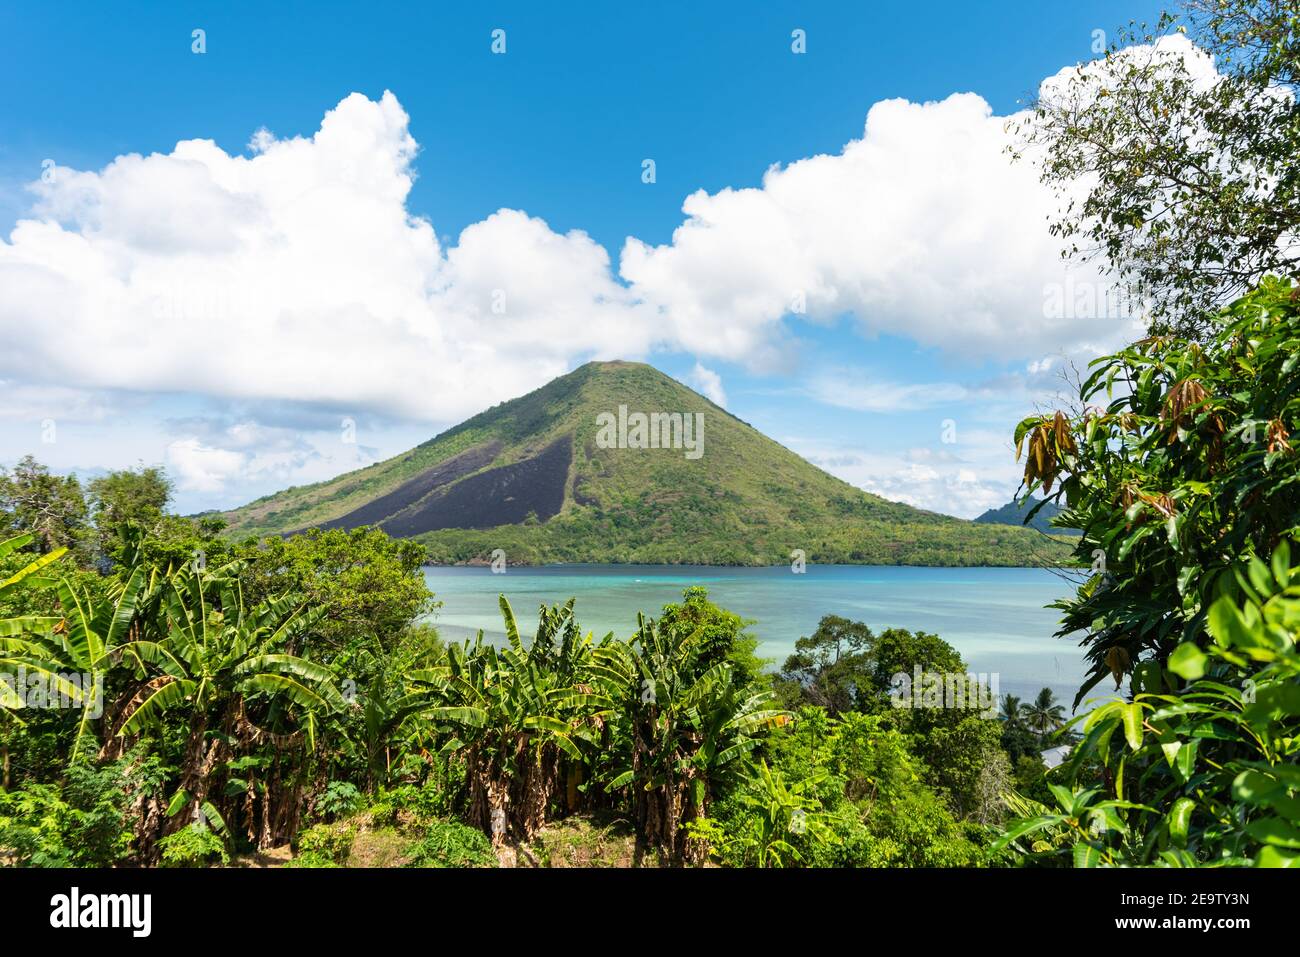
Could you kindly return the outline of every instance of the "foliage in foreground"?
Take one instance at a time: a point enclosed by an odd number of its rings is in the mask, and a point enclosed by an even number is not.
[[[573,603],[541,609],[532,639],[526,638],[503,596],[506,643],[498,648],[478,637],[445,647],[418,617],[432,607],[410,546],[368,531],[319,533],[284,542],[229,544],[212,527],[163,517],[149,530],[135,522],[91,529],[85,540],[112,548],[101,571],[76,564],[75,550],[21,553],[39,540],[28,532],[4,546],[12,571],[0,586],[0,672],[48,681],[60,707],[34,707],[25,683],[0,701],[6,775],[0,797],[0,855],[10,864],[212,866],[293,842],[299,867],[395,862],[413,866],[486,866],[513,846],[524,858],[550,857],[542,834],[573,816],[627,826],[636,843],[630,863],[698,864],[707,860],[739,866],[971,864],[984,862],[979,816],[999,811],[996,788],[978,787],[984,769],[1005,767],[996,724],[960,708],[938,717],[890,708],[888,680],[867,681],[858,694],[836,692],[834,715],[805,701],[855,678],[842,669],[794,666],[779,680],[781,708],[743,620],[691,587],[656,618],[640,617],[630,638],[594,637],[579,628]],[[811,646],[847,632],[878,674],[903,667],[965,668],[954,650],[936,637],[827,618]],[[133,480],[155,488],[155,477],[134,474],[109,486],[126,502]]]
[[[1098,761],[1104,770],[1105,786],[1082,789],[1051,785],[1057,808],[1025,805],[1028,814],[1008,829],[998,846],[1013,844],[1030,858],[1068,855],[1077,866],[1244,866],[1292,867],[1300,865],[1300,661],[1294,638],[1300,630],[1300,568],[1290,565],[1290,548],[1283,542],[1268,564],[1253,558],[1237,581],[1226,584],[1207,616],[1212,642],[1204,649],[1191,641],[1177,646],[1164,669],[1146,671],[1132,700],[1109,703],[1078,719],[1084,735],[1065,772],[1068,777],[1085,761]]]
[[[1080,389],[1080,412],[1025,419],[1014,435],[1027,458],[1025,480],[1028,493],[1041,490],[1065,508],[1058,521],[1083,530],[1073,555],[1089,575],[1076,595],[1058,604],[1063,613],[1060,635],[1082,632],[1091,671],[1075,703],[1109,674],[1118,682],[1145,661],[1163,663],[1180,643],[1206,641],[1206,615],[1223,581],[1232,581],[1254,555],[1267,559],[1281,542],[1300,533],[1300,459],[1290,441],[1300,410],[1300,301],[1291,283],[1271,279],[1222,314],[1215,339],[1206,345],[1173,338],[1150,338],[1096,362]]]
[[[1074,597],[1062,602],[1064,632],[1082,630],[1092,672],[1079,697],[1108,675],[1129,682],[1129,699],[1104,705],[1076,719],[1084,738],[1052,788],[1053,808],[1021,802],[1022,817],[1001,840],[1031,860],[1069,853],[1077,865],[1292,866],[1300,856],[1300,778],[1296,774],[1300,705],[1300,656],[1300,576],[1292,566],[1292,544],[1300,533],[1300,468],[1290,437],[1300,412],[1300,301],[1292,283],[1270,279],[1225,311],[1209,344],[1155,337],[1095,363],[1095,371],[1081,386],[1082,414],[1028,418],[1017,430],[1017,444],[1027,441],[1026,485],[1066,504],[1061,520],[1084,530],[1075,555],[1090,572]],[[1111,399],[1104,409],[1089,405],[1104,393]]]

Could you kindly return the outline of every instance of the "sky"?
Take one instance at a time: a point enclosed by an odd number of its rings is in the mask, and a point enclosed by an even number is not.
[[[1084,61],[1130,19],[1153,19],[1159,8],[1143,2],[1004,2],[993,4],[730,3],[584,4],[80,3],[0,7],[0,408],[0,467],[27,455],[84,478],[139,464],[166,466],[182,512],[233,507],[288,486],[308,484],[399,453],[492,404],[525,393],[593,358],[651,362],[833,474],[885,497],[967,518],[1010,500],[1019,480],[1009,435],[1017,420],[1061,401],[1069,370],[1132,337],[1133,325],[1104,311],[1049,306],[1105,284],[1091,269],[1063,263],[1046,223],[1057,202],[1030,162],[1011,163],[1006,125],[1051,77]]]

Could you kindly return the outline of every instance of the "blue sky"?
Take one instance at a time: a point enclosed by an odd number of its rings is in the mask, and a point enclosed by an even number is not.
[[[8,5],[0,17],[0,259],[0,465],[27,452],[80,474],[142,462],[167,464],[178,481],[181,509],[223,507],[399,452],[478,408],[523,392],[590,357],[638,357],[726,400],[728,409],[842,477],[891,497],[964,516],[1005,500],[1016,484],[1005,437],[1018,417],[1051,398],[1059,369],[1112,341],[1113,327],[1033,323],[1054,254],[1028,174],[1002,171],[997,129],[1049,75],[1093,56],[1094,33],[1157,13],[1146,3],[857,4],[439,5],[240,4]],[[351,341],[372,382],[328,388],[333,357]],[[139,336],[149,360],[125,359],[96,338],[106,328]],[[872,132],[848,160],[873,105],[895,98],[913,105],[877,111]],[[513,305],[499,322],[483,298],[500,288]],[[772,306],[789,293],[807,296],[807,314]],[[357,422],[357,444],[338,445],[341,420]],[[276,353],[279,366],[252,363],[253,346]],[[338,108],[334,134],[317,136],[325,114]],[[206,52],[192,52],[192,30],[205,30]],[[491,52],[494,29],[505,30],[505,54]],[[806,31],[806,53],[792,51],[793,30]],[[212,140],[212,148],[176,150],[190,140]],[[270,256],[283,257],[284,272],[264,271]],[[644,160],[654,160],[655,182],[643,182]]]

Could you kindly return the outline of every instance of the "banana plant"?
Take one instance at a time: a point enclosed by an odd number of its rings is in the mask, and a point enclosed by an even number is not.
[[[101,597],[65,577],[54,581],[37,574],[63,554],[56,550],[34,563],[3,584],[21,582],[26,586],[55,586],[60,614],[51,616],[32,615],[0,621],[0,670],[21,669],[26,673],[40,676],[50,689],[81,709],[70,755],[73,761],[82,760],[93,752],[94,726],[104,711],[104,683],[137,619],[138,602],[148,577],[144,568],[137,568]]]
[[[735,841],[742,860],[761,868],[789,866],[805,862],[805,850],[810,847],[824,847],[835,843],[837,839],[817,799],[810,793],[826,774],[824,769],[793,784],[786,782],[782,774],[769,768],[765,761],[760,761],[754,774],[739,794],[739,803],[751,812],[746,818],[746,827]]]
[[[188,807],[195,820],[200,812],[211,821],[218,816],[208,797],[215,774],[222,768],[234,741],[262,741],[278,733],[254,724],[249,715],[250,706],[259,705],[271,723],[305,732],[309,747],[314,747],[318,716],[342,710],[345,705],[328,669],[309,660],[281,652],[317,621],[324,610],[304,608],[293,596],[274,597],[250,608],[245,604],[236,566],[209,572],[186,566],[168,580],[161,601],[161,638],[136,638],[121,649],[145,683],[123,710],[118,735],[126,738],[159,727],[167,714],[181,710],[188,718],[188,733],[181,760],[180,784],[167,813],[182,825],[189,822],[179,813]]]
[[[68,548],[58,548],[34,560],[9,577],[0,581],[0,600],[26,582],[27,587],[35,587],[52,584],[51,580],[38,577],[39,572],[61,560],[67,552]],[[37,537],[32,533],[26,533],[0,541],[0,560],[31,544]]]
[[[20,651],[15,641],[12,651],[9,642],[33,629],[44,630],[53,626],[58,620],[51,618],[35,619],[31,616],[9,618],[0,618],[0,669],[8,669],[22,664],[17,657]],[[66,549],[58,549],[29,563],[7,578],[0,581],[0,600],[14,593],[26,581],[29,587],[38,583],[37,574],[45,567],[58,560],[66,553]],[[20,724],[24,723],[14,714],[24,706],[23,696],[11,681],[0,680],[0,713]],[[33,543],[35,535],[27,533],[0,541],[0,560]],[[8,676],[7,670],[2,674]]]
[[[420,691],[408,691],[393,687],[381,672],[361,696],[361,746],[366,759],[369,790],[373,794],[377,786],[388,784],[390,773],[388,756],[392,747],[412,719],[426,710],[430,705],[429,695]]]
[[[427,692],[433,702],[423,715],[440,728],[443,749],[466,759],[470,822],[500,843],[509,836],[529,840],[544,823],[562,788],[562,758],[582,766],[600,745],[600,733],[613,708],[613,700],[601,690],[596,676],[587,673],[591,655],[591,635],[582,636],[572,618],[573,602],[554,609],[542,609],[537,637],[526,649],[507,599],[500,598],[508,645],[500,650],[485,641],[482,633],[448,648],[447,665],[412,673],[413,683]]]
[[[704,848],[690,839],[684,824],[706,816],[714,792],[735,761],[759,745],[758,732],[790,720],[789,712],[767,707],[769,697],[766,693],[751,694],[738,686],[732,664],[722,660],[700,672],[702,630],[660,626],[656,621],[638,615],[638,632],[624,656],[628,680],[623,698],[623,715],[630,737],[630,765],[610,782],[610,788],[631,787],[639,839],[676,862],[696,862],[704,856]]]

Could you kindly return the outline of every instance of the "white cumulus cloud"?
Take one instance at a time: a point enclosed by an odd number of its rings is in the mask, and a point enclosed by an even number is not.
[[[229,155],[209,140],[182,141],[168,154],[122,156],[97,173],[58,169],[51,183],[36,183],[36,207],[0,246],[0,376],[17,371],[84,387],[304,402],[373,409],[413,419],[453,421],[565,371],[577,357],[644,353],[650,341],[649,326],[610,271],[608,253],[581,231],[561,235],[522,213],[506,209],[464,230],[457,245],[443,251],[432,225],[406,208],[416,150],[405,112],[390,92],[376,102],[354,93],[327,114],[314,137],[279,139],[263,131],[253,138],[250,155]]]
[[[720,375],[715,371],[696,362],[688,377],[688,384],[703,395],[719,406],[725,408],[727,404],[727,398]]]
[[[1024,355],[1113,339],[1120,324],[1088,316],[1046,316],[1044,308],[1045,286],[1065,281],[1057,244],[1046,227],[1056,200],[1038,181],[1034,166],[1008,160],[1006,122],[977,94],[957,94],[937,103],[886,100],[871,107],[862,138],[849,143],[840,154],[811,157],[767,172],[760,188],[693,193],[682,206],[687,218],[667,245],[652,247],[630,237],[622,253],[622,272],[640,298],[655,306],[679,342],[695,352],[763,359],[792,314],[826,322],[850,313],[867,333],[890,333],[953,352],[982,357]]]

